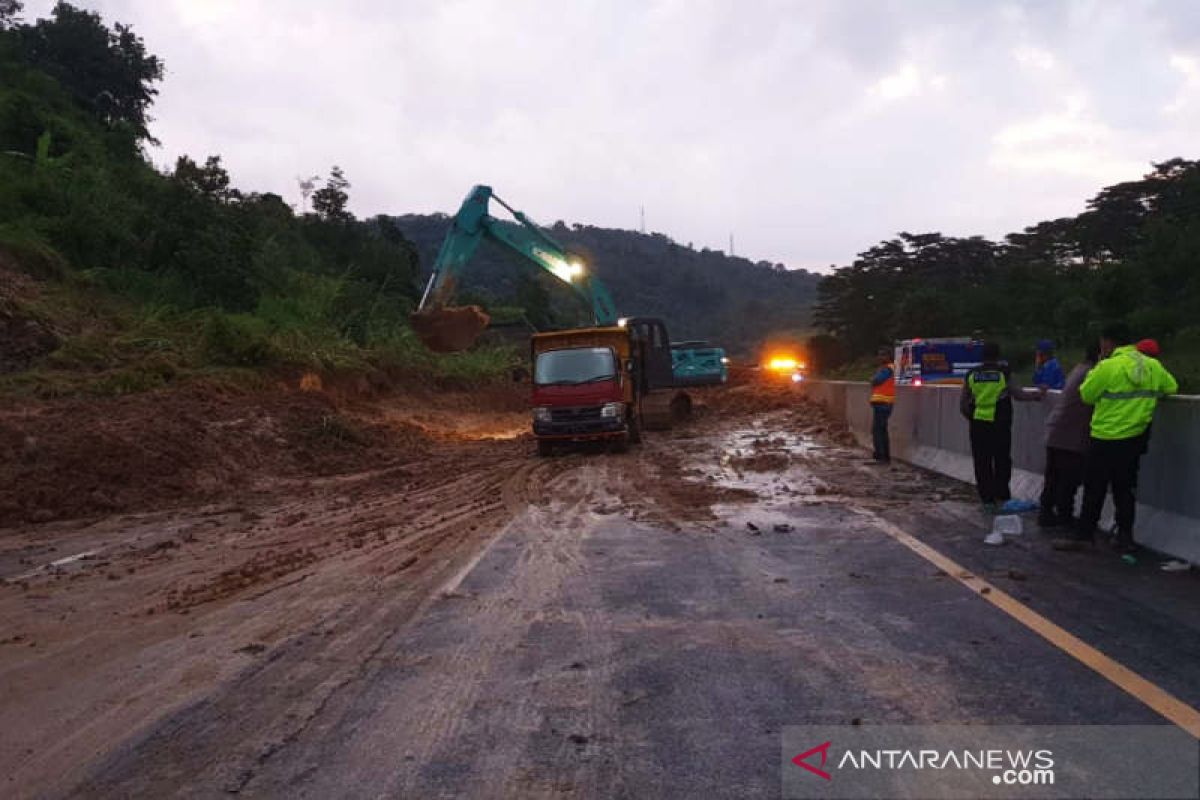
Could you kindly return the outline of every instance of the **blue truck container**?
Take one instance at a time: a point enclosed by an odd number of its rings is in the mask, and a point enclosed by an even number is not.
[[[727,360],[723,348],[711,346],[706,340],[671,342],[672,362],[672,369],[675,385],[680,386],[717,385],[726,383],[728,379]]]

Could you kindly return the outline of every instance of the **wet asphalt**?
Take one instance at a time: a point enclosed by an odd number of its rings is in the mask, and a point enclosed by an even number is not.
[[[1154,711],[940,571],[842,502],[813,502],[780,495],[758,505],[722,508],[720,521],[665,529],[605,508],[604,474],[596,473],[565,499],[522,516],[414,623],[389,635],[361,679],[341,687],[298,734],[269,753],[236,789],[241,797],[774,797],[779,795],[782,727],[809,724],[1154,724],[1164,722]],[[875,512],[1187,703],[1200,707],[1200,583],[1195,574],[1164,574],[1150,553],[1132,567],[1106,551],[1060,554],[1026,517],[1025,534],[996,549],[981,544],[989,521],[967,503],[905,504]],[[110,797],[155,788],[139,782],[141,744],[126,749],[98,768],[86,793]],[[191,780],[205,766],[181,763],[174,772],[181,794],[228,797],[228,788]],[[186,727],[186,711],[171,723],[173,737]]]

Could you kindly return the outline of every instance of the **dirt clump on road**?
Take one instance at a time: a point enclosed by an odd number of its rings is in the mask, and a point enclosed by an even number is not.
[[[729,459],[729,465],[737,471],[764,472],[775,472],[786,469],[791,460],[787,452],[757,452],[752,454],[743,456],[734,456]]]

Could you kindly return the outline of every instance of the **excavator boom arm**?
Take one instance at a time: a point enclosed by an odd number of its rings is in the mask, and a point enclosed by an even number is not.
[[[614,325],[617,321],[617,313],[610,294],[602,282],[587,272],[580,261],[524,214],[513,209],[493,193],[490,187],[480,185],[471,190],[454,219],[440,250],[419,307],[420,311],[448,306],[453,298],[462,272],[477,250],[480,240],[486,237],[520,256],[523,260],[547,271],[568,285],[588,304],[597,325]],[[488,213],[489,202],[494,199],[514,216],[515,222],[497,219]]]

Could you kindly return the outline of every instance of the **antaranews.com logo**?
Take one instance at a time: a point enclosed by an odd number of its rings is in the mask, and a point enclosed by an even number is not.
[[[1200,746],[1194,738],[1175,726],[797,726],[783,729],[782,789],[784,797],[819,798],[917,798],[929,796],[975,798],[1200,798]]]
[[[1054,759],[1052,750],[997,750],[877,749],[844,750],[834,766],[839,773],[863,770],[988,770],[991,774],[991,782],[996,785],[1049,785],[1054,783]],[[824,769],[830,757],[831,741],[826,741],[795,756],[791,762],[821,779],[832,780],[832,775]],[[819,765],[814,765],[810,760],[819,758]]]

